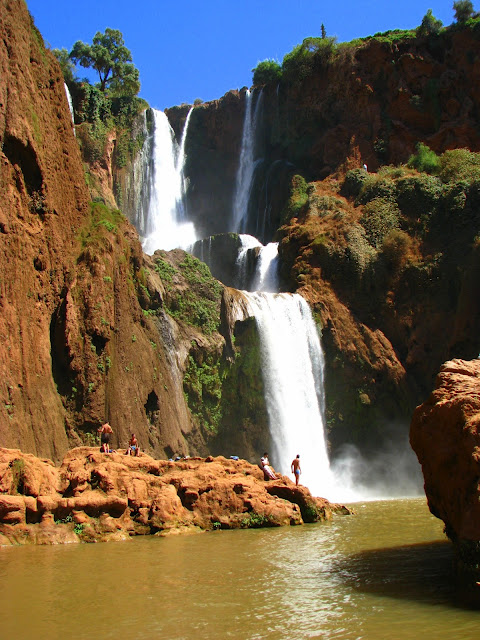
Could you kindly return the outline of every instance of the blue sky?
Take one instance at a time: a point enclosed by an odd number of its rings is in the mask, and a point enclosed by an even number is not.
[[[25,0],[36,24],[50,48],[71,48],[76,40],[91,42],[95,33],[109,27],[123,32],[125,44],[132,52],[133,62],[140,72],[141,88],[140,95],[153,107],[161,109],[184,103],[192,103],[197,98],[207,101],[222,97],[228,90],[252,85],[252,68],[267,58],[282,61],[283,57],[305,38],[319,35],[322,22],[329,36],[335,36],[342,42],[395,28],[408,29],[418,26],[428,9],[447,26],[454,22],[453,0],[402,0],[344,0],[340,3],[305,0],[206,0],[201,1],[141,0],[137,2],[118,0]],[[85,77],[86,71],[80,67],[78,77]]]

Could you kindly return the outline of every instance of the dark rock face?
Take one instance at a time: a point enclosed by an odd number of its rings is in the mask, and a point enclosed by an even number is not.
[[[410,430],[410,442],[421,464],[425,483],[425,491],[431,512],[445,523],[445,531],[455,546],[457,569],[462,583],[474,592],[478,591],[480,552],[480,489],[478,481],[480,470],[480,361],[451,360],[442,366],[437,377],[435,388],[428,400],[418,407],[413,414]]]

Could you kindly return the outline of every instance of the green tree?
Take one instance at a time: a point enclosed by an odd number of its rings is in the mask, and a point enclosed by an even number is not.
[[[258,63],[256,68],[252,69],[253,74],[253,84],[256,86],[271,84],[278,84],[282,75],[282,68],[280,64],[274,60],[268,59]]]
[[[439,20],[433,16],[432,9],[428,9],[428,10],[424,17],[423,17],[421,25],[417,28],[416,32],[418,36],[426,36],[432,34],[438,34],[442,28],[443,24],[441,20]]]
[[[53,49],[52,52],[56,58],[60,65],[65,82],[73,82],[75,79],[75,67],[72,61],[69,56],[69,52],[64,48],[62,49]]]
[[[453,8],[455,13],[455,17],[456,21],[460,24],[464,24],[471,18],[474,16],[474,12],[473,3],[469,0],[458,0],[453,3]]]
[[[431,174],[435,174],[440,169],[440,160],[436,153],[423,143],[419,142],[416,147],[417,153],[410,156],[408,162],[408,166],[415,169],[420,172],[425,172]]]
[[[321,37],[322,39],[326,39],[327,36],[325,27],[323,23],[321,25]]]
[[[103,93],[108,88],[113,95],[136,95],[140,89],[139,74],[138,70],[132,63],[131,52],[124,45],[123,37],[120,31],[107,28],[104,34],[97,32],[94,37],[91,45],[78,41],[74,45],[70,54],[70,59],[86,68],[93,68],[99,74],[99,88]]]

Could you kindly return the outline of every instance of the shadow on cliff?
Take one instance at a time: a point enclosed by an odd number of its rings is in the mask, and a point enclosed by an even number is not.
[[[413,601],[427,605],[477,609],[479,605],[469,604],[457,590],[453,564],[453,547],[448,541],[439,541],[365,551],[351,555],[339,563],[338,569],[347,584],[358,591],[379,596]]]

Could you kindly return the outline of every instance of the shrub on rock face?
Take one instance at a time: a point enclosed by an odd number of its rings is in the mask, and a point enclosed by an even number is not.
[[[439,176],[442,181],[446,183],[451,182],[455,182],[460,180],[475,181],[480,180],[480,153],[473,152],[465,148],[445,151],[440,158]]]
[[[341,189],[341,194],[346,197],[357,198],[363,186],[368,178],[368,173],[362,168],[356,168],[358,169],[353,169],[347,172]]]
[[[440,167],[440,159],[435,152],[426,145],[421,142],[417,144],[417,153],[410,156],[408,162],[408,166],[424,172],[432,174],[437,173]]]
[[[397,181],[396,186],[396,201],[402,212],[409,217],[430,217],[431,213],[436,209],[443,195],[443,186],[440,179],[434,176],[427,174],[421,173],[416,175],[406,177]]]
[[[288,201],[281,214],[281,219],[283,224],[288,222],[291,218],[296,217],[303,211],[307,204],[309,199],[308,192],[308,185],[304,178],[300,175],[294,175],[291,181],[290,190],[290,196]]]
[[[371,245],[377,249],[379,248],[388,232],[399,227],[400,212],[395,202],[385,198],[376,198],[365,205],[362,217],[360,219],[360,224],[364,227],[367,239]]]
[[[399,229],[394,229],[389,231],[384,238],[381,250],[386,263],[391,267],[394,272],[398,272],[405,264],[408,260],[412,244],[412,241],[409,235],[405,232]]]
[[[387,175],[377,174],[369,174],[364,182],[360,192],[356,200],[356,204],[365,204],[375,199],[382,198],[380,199],[395,201],[396,195],[396,184],[394,180]]]

